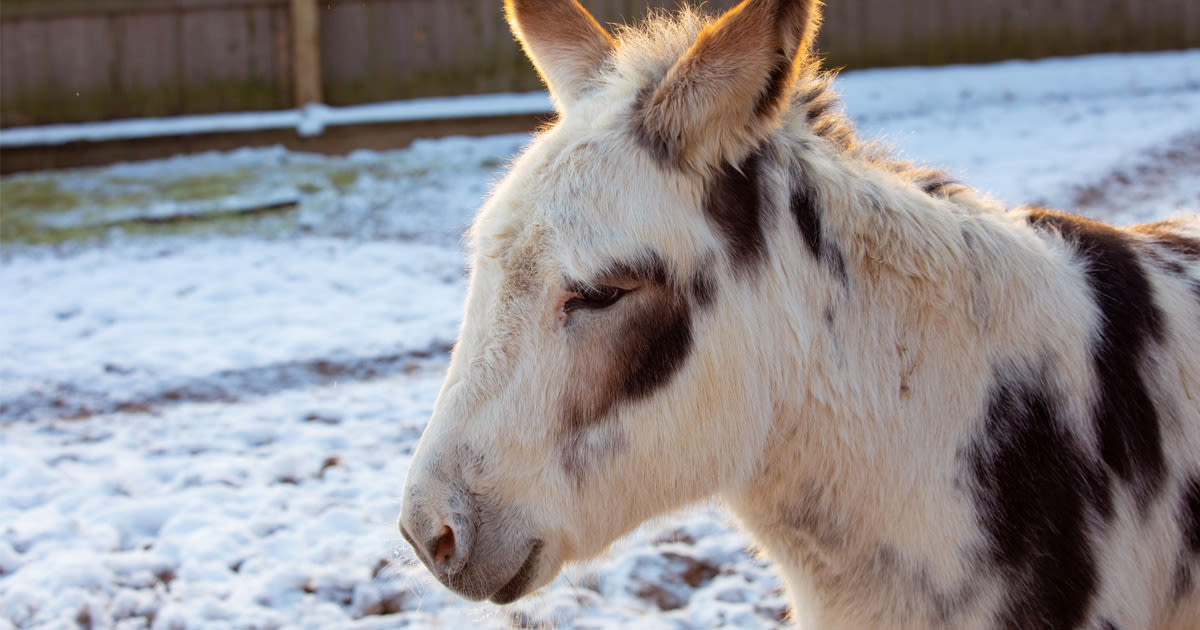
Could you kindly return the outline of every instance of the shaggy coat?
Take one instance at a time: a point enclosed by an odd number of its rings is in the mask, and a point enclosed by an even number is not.
[[[400,529],[437,579],[466,597],[510,603],[551,580],[566,562],[592,557],[647,518],[718,494],[783,572],[799,627],[817,629],[1198,630],[1200,622],[1200,224],[1195,216],[1122,229],[1042,208],[1002,208],[938,172],[897,161],[881,148],[858,142],[808,49],[820,17],[815,0],[747,0],[715,21],[687,12],[609,34],[574,0],[507,0],[510,23],[550,89],[561,119],[536,138],[481,210],[473,228],[473,266],[465,319],[446,380],[407,478]]]

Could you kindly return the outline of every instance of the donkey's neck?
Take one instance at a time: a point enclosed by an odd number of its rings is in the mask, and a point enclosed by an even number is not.
[[[735,512],[783,567],[794,596],[801,602],[812,593],[838,593],[849,609],[886,614],[888,598],[851,604],[857,593],[901,592],[919,582],[929,586],[962,583],[962,568],[945,549],[969,546],[973,513],[968,497],[949,501],[926,490],[945,487],[960,475],[959,448],[970,437],[991,372],[985,347],[995,331],[990,321],[998,313],[978,296],[988,295],[987,274],[1005,263],[990,257],[999,242],[1022,240],[1006,216],[964,192],[952,199],[933,195],[894,171],[801,141],[786,143],[779,166],[787,173],[790,220],[778,220],[770,237],[773,255],[782,257],[765,279],[764,295],[787,296],[786,304],[766,304],[758,326],[771,330],[771,340],[794,339],[796,344],[774,343],[770,369],[777,374],[774,423],[756,475],[727,498]],[[922,458],[922,466],[911,466],[912,457]]]

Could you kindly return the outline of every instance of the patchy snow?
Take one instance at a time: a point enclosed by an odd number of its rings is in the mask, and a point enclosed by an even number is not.
[[[398,537],[394,525],[405,470],[435,397],[466,292],[460,234],[490,184],[527,135],[421,141],[406,150],[328,158],[269,148],[7,178],[5,182],[53,184],[84,201],[74,209],[36,215],[50,229],[202,215],[279,202],[296,205],[287,219],[243,234],[125,235],[115,228],[98,240],[46,246],[5,244],[0,257],[0,556],[0,628],[480,628],[778,628],[785,603],[773,568],[745,550],[749,543],[718,506],[706,504],[647,523],[598,560],[569,570],[540,594],[505,608],[464,602],[434,583]],[[1014,204],[1041,201],[1125,223],[1200,205],[1200,53],[1193,51],[929,69],[901,69],[849,73],[838,82],[864,136],[883,136],[910,157],[946,167],[991,194]],[[236,191],[209,199],[133,201],[140,186],[181,177],[236,179]]]

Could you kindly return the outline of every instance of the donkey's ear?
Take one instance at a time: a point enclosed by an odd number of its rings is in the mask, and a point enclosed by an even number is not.
[[[704,29],[684,56],[677,61],[654,91],[645,94],[639,104],[641,130],[650,148],[661,159],[674,165],[699,169],[716,166],[722,160],[737,162],[771,130],[786,107],[799,59],[807,55],[820,21],[820,0],[745,0]]]
[[[549,89],[561,110],[587,90],[589,83],[613,48],[613,39],[576,0],[505,0],[505,9],[510,26]]]

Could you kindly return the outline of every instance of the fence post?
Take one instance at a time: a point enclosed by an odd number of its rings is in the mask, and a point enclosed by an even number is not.
[[[318,0],[291,0],[291,13],[293,48],[293,67],[295,91],[295,106],[301,107],[309,103],[322,103],[321,57],[320,52],[320,32],[318,8]]]

